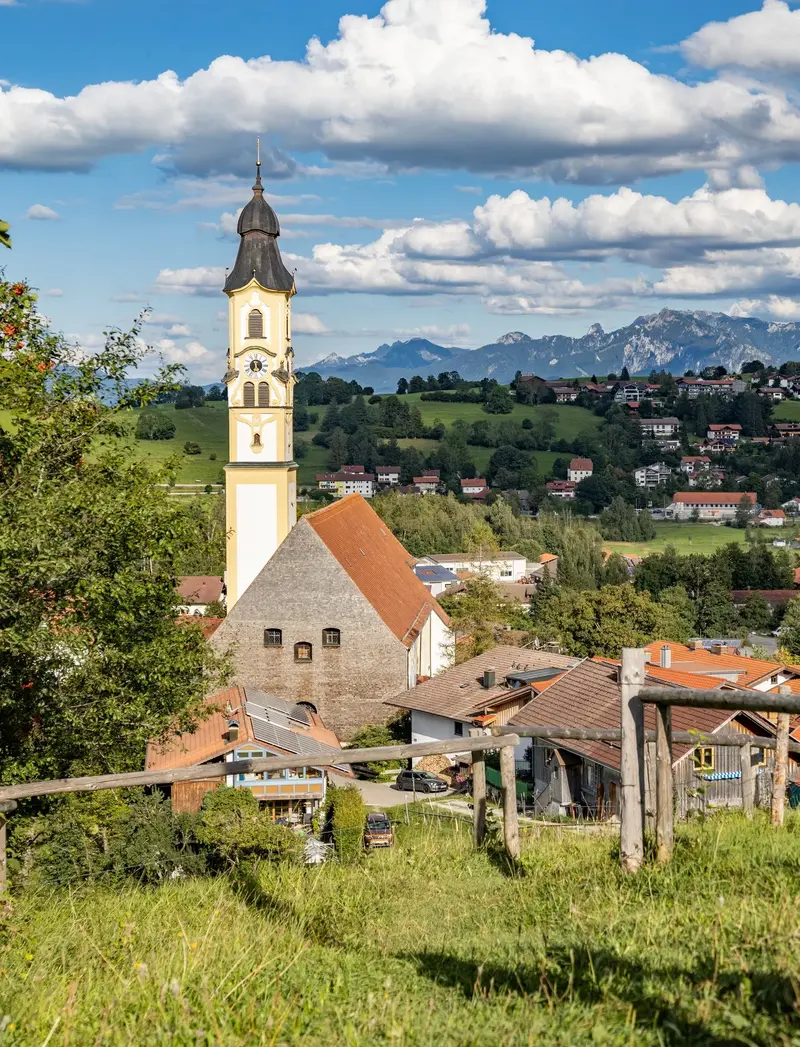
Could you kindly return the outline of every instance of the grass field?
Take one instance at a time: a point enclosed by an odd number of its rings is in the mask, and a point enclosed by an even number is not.
[[[800,934],[798,824],[791,816],[787,830],[771,831],[763,816],[752,823],[721,814],[695,826],[678,828],[675,861],[666,869],[647,868],[634,878],[620,877],[613,838],[578,837],[525,843],[521,876],[486,854],[471,853],[469,828],[400,827],[394,851],[372,855],[362,866],[307,869],[265,864],[214,879],[174,882],[156,888],[86,889],[17,897],[0,922],[0,1043],[5,1047],[128,1047],[132,1044],[219,1047],[318,1045],[426,1047],[577,1047],[585,1044],[627,1047],[787,1047],[798,1042]]]
[[[596,429],[603,420],[587,409],[571,405],[562,405],[530,406],[515,403],[512,413],[507,415],[490,415],[483,411],[480,404],[448,403],[420,400],[421,394],[408,394],[403,398],[410,404],[419,406],[425,425],[433,425],[437,419],[448,425],[460,418],[468,422],[479,421],[498,421],[509,420],[521,422],[526,418],[535,419],[538,414],[547,409],[555,411],[557,416],[556,431],[556,438],[572,440],[581,432]]]
[[[800,421],[800,400],[792,400],[790,401],[784,401],[774,407],[773,418],[776,421]]]
[[[679,554],[699,553],[708,554],[720,547],[735,542],[741,543],[745,541],[745,533],[743,529],[699,523],[655,522],[657,536],[650,542],[604,542],[604,546],[619,552],[642,556],[655,552],[662,552],[669,545],[674,546]]]

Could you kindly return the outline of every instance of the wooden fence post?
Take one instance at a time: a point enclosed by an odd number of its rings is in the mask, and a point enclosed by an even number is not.
[[[485,756],[483,750],[473,750],[472,755],[472,775],[473,783],[472,787],[473,801],[473,840],[476,848],[480,848],[484,843],[486,828],[486,789]],[[469,731],[470,737],[483,736],[483,730],[472,727]]]
[[[673,770],[671,728],[671,707],[666,705],[656,706],[656,837],[657,859],[658,863],[666,863],[671,859],[674,845],[674,823]]]
[[[642,863],[644,855],[644,718],[642,701],[638,696],[645,679],[645,651],[639,649],[623,648],[620,674],[621,690],[621,827],[620,834],[621,856],[621,867],[624,872],[636,872]]]
[[[17,807],[17,803],[11,799],[7,801],[0,801],[0,897],[6,892],[8,884],[6,843],[7,839],[6,825],[7,815]]]
[[[782,826],[784,822],[786,783],[788,764],[788,747],[790,718],[789,713],[778,713],[777,730],[777,743],[776,756],[773,775],[773,782],[771,802],[771,825],[778,827]]]
[[[756,769],[753,763],[753,747],[749,745],[742,745],[740,749],[742,792],[742,807],[744,815],[752,820],[755,804]]]
[[[515,749],[511,746],[506,746],[500,750],[500,758],[501,778],[503,790],[503,817],[504,841],[507,854],[513,860],[520,858],[520,841],[516,794],[515,757]]]

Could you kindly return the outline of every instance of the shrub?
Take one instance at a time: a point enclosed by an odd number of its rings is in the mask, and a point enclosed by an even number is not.
[[[388,725],[365,725],[351,738],[350,747],[358,749],[396,745],[404,739],[398,737]],[[381,775],[384,771],[402,767],[402,760],[389,760],[387,761],[373,761],[362,765],[367,771],[369,777]]]
[[[366,819],[366,807],[362,797],[355,785],[349,785],[345,787],[329,787],[327,795],[325,810],[326,835],[332,836],[337,855],[342,863],[351,864],[359,860],[363,853],[363,836]]]
[[[199,455],[202,449],[198,443],[191,441],[186,441],[183,446],[184,453],[188,455]]]
[[[213,452],[209,454],[209,460],[212,461],[216,461],[217,459],[217,454]]]
[[[135,432],[136,439],[147,440],[168,440],[174,437],[176,430],[175,423],[170,419],[162,415],[151,412],[145,412],[138,417]]]
[[[288,827],[274,824],[249,789],[222,787],[207,794],[203,803],[197,828],[197,838],[226,862],[234,862],[251,857],[266,857],[276,859],[299,859],[303,849],[303,840]]]

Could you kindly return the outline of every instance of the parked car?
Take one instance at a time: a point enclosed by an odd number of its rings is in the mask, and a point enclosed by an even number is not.
[[[396,781],[398,789],[410,791],[436,793],[447,791],[448,785],[446,781],[429,771],[403,770],[398,775]]]
[[[393,828],[386,814],[382,812],[372,812],[367,815],[364,836],[364,846],[368,849],[379,847],[391,847],[394,842]]]

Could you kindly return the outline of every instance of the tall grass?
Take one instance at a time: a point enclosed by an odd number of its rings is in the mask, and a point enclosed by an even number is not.
[[[784,832],[727,815],[679,831],[675,861],[666,869],[649,868],[631,880],[618,873],[614,840],[587,837],[529,842],[519,876],[489,854],[473,854],[468,826],[398,825],[395,850],[373,854],[360,865],[310,869],[274,864],[242,867],[228,876],[114,891],[96,887],[15,898],[0,930],[0,1045],[225,1044],[425,1045],[610,1044],[786,1045],[800,1043],[800,833],[794,820]]]

